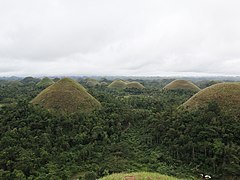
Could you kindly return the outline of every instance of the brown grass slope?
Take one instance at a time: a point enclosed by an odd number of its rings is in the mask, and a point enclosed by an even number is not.
[[[202,90],[196,94],[183,104],[182,106],[189,109],[193,109],[195,108],[207,106],[209,102],[216,102],[219,106],[220,109],[230,111],[234,111],[240,113],[240,83],[235,82],[231,83],[230,82],[228,83],[221,83],[213,85]]]
[[[183,80],[175,80],[173,81],[164,87],[163,89],[169,90],[182,89],[194,91],[198,92],[199,90],[200,92],[200,88],[196,86],[196,85],[189,81]]]
[[[89,112],[95,109],[100,108],[101,105],[99,101],[97,100],[87,92],[85,88],[75,81],[71,79],[67,78],[65,78],[60,80],[54,84],[45,89],[36,97],[32,100],[33,105],[34,104],[38,104],[42,106],[47,109],[52,110],[67,112],[74,112],[78,111]]]

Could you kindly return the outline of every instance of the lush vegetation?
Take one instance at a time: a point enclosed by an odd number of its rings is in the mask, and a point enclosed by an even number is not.
[[[84,179],[88,179],[96,177],[106,179],[117,175],[107,176],[114,173],[153,172],[160,174],[151,174],[153,177],[162,174],[179,178],[189,178],[198,177],[200,173],[206,173],[218,178],[240,177],[240,165],[240,129],[239,116],[222,110],[217,102],[209,102],[207,106],[193,111],[187,111],[178,107],[195,94],[191,91],[182,89],[166,91],[161,89],[167,81],[143,81],[139,81],[147,88],[141,89],[128,88],[122,89],[114,89],[103,86],[88,87],[87,92],[101,102],[102,108],[89,113],[78,111],[74,113],[67,113],[51,112],[41,107],[29,103],[42,89],[37,87],[36,83],[31,82],[26,84],[10,85],[4,81],[0,87],[1,95],[0,104],[4,104],[0,108],[0,179],[68,179],[72,177],[80,177]],[[149,174],[142,173],[145,177]],[[156,87],[155,82],[160,83]]]

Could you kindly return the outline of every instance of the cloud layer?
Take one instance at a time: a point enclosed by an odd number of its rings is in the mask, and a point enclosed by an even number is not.
[[[119,1],[113,0],[91,0],[87,1],[71,0],[43,0],[39,1],[31,0],[1,0],[0,5],[0,76],[23,75],[138,75],[207,74],[240,75],[240,25],[239,21],[240,13],[240,0],[203,0],[199,1],[187,0],[180,1],[176,0],[123,0]]]

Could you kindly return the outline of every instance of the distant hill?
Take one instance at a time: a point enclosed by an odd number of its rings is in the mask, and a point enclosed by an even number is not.
[[[90,78],[86,78],[88,79],[85,79],[87,87],[88,86],[93,87],[99,85],[101,85],[100,82],[95,79]]]
[[[55,82],[59,81],[61,79],[57,77],[56,77],[52,80]]]
[[[22,83],[21,82],[16,80],[11,80],[13,81],[7,81],[6,85],[9,86],[21,86],[24,84]]]
[[[110,88],[123,89],[128,88],[132,88],[143,89],[144,87],[143,85],[138,82],[134,81],[132,82],[120,80],[116,80],[114,81],[110,84],[109,85],[108,87]]]
[[[200,80],[202,81],[198,81],[194,83],[200,88],[203,89],[212,85],[219,83],[223,82],[222,81],[210,80]]]
[[[218,105],[220,109],[224,110],[233,111],[237,111],[240,116],[240,83],[234,82],[230,83],[230,82],[227,83],[221,83],[213,85],[202,90],[189,99],[188,101],[183,104],[183,107],[190,109],[207,106],[209,102],[216,102]]]
[[[33,83],[34,84],[39,82],[40,80],[40,79],[32,77],[26,77],[20,81],[21,83],[26,84],[32,84]]]
[[[63,78],[51,86],[50,86],[42,91],[39,95],[32,100],[33,105],[34,104],[38,104],[42,106],[47,109],[59,111],[70,112],[82,111],[83,112],[89,112],[95,109],[99,109],[101,105],[99,101],[97,100],[87,92],[85,88],[75,81],[71,79],[67,78]]]
[[[51,79],[47,77],[44,78],[39,82],[35,85],[38,87],[44,87],[44,88],[49,86],[55,83],[54,82],[52,79]]]
[[[141,89],[145,88],[141,83],[134,81],[135,82],[130,82],[126,84],[127,89],[128,88],[132,88]]]
[[[101,180],[119,180],[130,179],[128,180],[147,179],[145,180],[149,179],[150,180],[150,179],[157,180],[159,179],[164,180],[178,180],[177,178],[168,176],[167,175],[163,175],[158,173],[146,172],[137,172],[135,173],[118,173],[107,176],[100,179]]]
[[[200,91],[200,88],[198,87],[190,81],[182,80],[175,80],[165,86],[163,89],[170,90],[181,89],[195,91],[197,92]]]
[[[124,81],[120,80],[116,80],[114,81],[110,84],[107,86],[110,88],[124,89],[126,87],[126,83]]]

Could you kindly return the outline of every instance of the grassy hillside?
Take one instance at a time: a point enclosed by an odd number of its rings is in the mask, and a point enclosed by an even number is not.
[[[196,85],[189,81],[183,80],[175,80],[173,81],[164,87],[164,89],[168,90],[183,89],[187,90],[196,91],[196,92],[200,91],[200,88],[196,86]]]
[[[99,180],[125,180],[123,179],[130,180],[146,180],[150,179],[159,180],[157,179],[166,180],[179,180],[176,178],[164,175],[158,174],[159,173],[143,172],[137,172],[135,173],[121,173],[113,174],[102,178]]]
[[[47,77],[44,78],[39,82],[35,85],[38,87],[47,87],[55,83],[54,82],[52,79],[51,79]]]
[[[231,110],[238,111],[239,111],[240,103],[240,83],[219,83],[206,88],[202,90],[192,97],[186,102],[182,106],[188,108],[192,109],[194,108],[207,106],[209,102],[215,102],[219,105],[220,109],[233,111]]]
[[[50,86],[44,90],[36,97],[32,100],[33,105],[34,104],[38,104],[48,109],[56,110],[60,111],[69,112],[74,112],[79,110],[81,111],[88,112],[100,107],[101,106],[99,101],[98,101],[86,91],[86,89],[80,85],[80,84],[73,80],[68,78],[65,78],[61,80]]]

